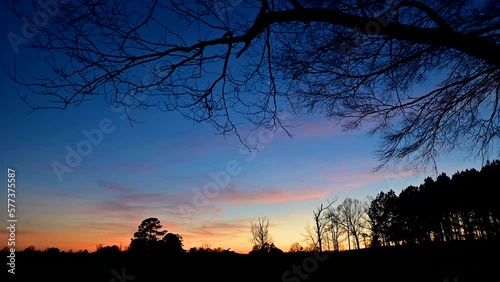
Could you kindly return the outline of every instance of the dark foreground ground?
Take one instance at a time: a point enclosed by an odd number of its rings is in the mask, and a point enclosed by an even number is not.
[[[369,249],[336,253],[290,253],[271,255],[207,254],[185,254],[175,257],[139,257],[124,253],[112,255],[91,254],[45,253],[25,254],[21,252],[16,254],[16,275],[8,274],[5,263],[0,281],[95,281],[118,282],[163,281],[276,281],[290,282],[311,281],[393,281],[404,282],[408,281],[465,282],[500,281],[500,241],[478,241],[474,242],[452,242],[454,243]],[[2,253],[2,258],[7,262],[6,253]]]

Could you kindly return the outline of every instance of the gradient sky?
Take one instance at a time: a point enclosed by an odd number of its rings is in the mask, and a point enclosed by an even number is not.
[[[291,139],[283,132],[279,132],[257,152],[252,155],[245,153],[236,137],[215,135],[210,124],[194,124],[175,113],[152,111],[134,111],[135,117],[145,123],[130,125],[128,121],[97,97],[80,107],[66,110],[47,110],[29,113],[30,109],[18,98],[17,93],[27,94],[26,90],[13,83],[3,70],[0,79],[2,87],[0,157],[1,177],[4,188],[0,194],[1,217],[6,225],[7,168],[15,168],[17,176],[17,206],[18,227],[17,232],[18,250],[34,244],[38,249],[55,246],[63,250],[95,249],[98,244],[127,246],[141,221],[149,217],[157,217],[168,231],[180,234],[184,239],[185,249],[199,246],[203,242],[244,253],[250,250],[250,223],[263,216],[269,217],[276,246],[286,251],[293,242],[303,242],[304,226],[312,221],[312,211],[327,199],[351,197],[361,199],[392,189],[398,192],[409,185],[418,185],[430,173],[405,172],[401,167],[390,168],[374,173],[369,172],[377,163],[373,155],[377,139],[369,138],[365,131],[342,132],[336,124],[318,116],[297,116],[289,118],[289,124],[298,126],[290,129]],[[35,73],[45,70],[43,60],[33,51],[22,46],[16,55],[6,36],[8,32],[20,33],[22,24],[6,11],[4,0],[1,5],[1,55],[3,68],[11,68],[16,64]],[[56,161],[64,165],[68,146],[74,149],[88,138],[81,132],[96,129],[106,121],[111,132],[103,134],[103,137],[70,173],[65,173],[60,180],[51,165]],[[466,152],[457,152],[450,156],[444,156],[438,160],[438,169],[451,175],[458,170],[481,166],[480,161],[465,160]],[[0,232],[0,247],[5,246],[8,234],[3,227]],[[206,185],[219,188],[203,192]],[[213,174],[222,181],[217,186]],[[250,135],[258,136],[258,130]]]

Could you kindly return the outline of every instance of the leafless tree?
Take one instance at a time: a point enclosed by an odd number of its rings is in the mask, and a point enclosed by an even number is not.
[[[338,206],[338,210],[341,224],[345,229],[347,233],[348,247],[351,248],[350,239],[351,235],[354,239],[356,244],[357,249],[360,249],[360,237],[364,231],[365,225],[364,226],[365,216],[365,209],[363,203],[357,199],[347,198]]]
[[[34,9],[51,15],[44,25],[38,24],[16,4],[13,9],[32,31],[28,38],[11,33],[8,37],[15,49],[24,43],[45,53],[51,73],[41,78],[17,69],[10,72],[12,78],[29,89],[20,97],[34,109],[55,108],[65,109],[72,105],[79,105],[95,96],[102,96],[107,103],[122,108],[128,114],[133,109],[156,107],[164,111],[177,111],[194,121],[213,123],[220,134],[238,133],[237,124],[244,119],[257,126],[272,130],[284,126],[279,114],[286,108],[291,108],[296,113],[322,113],[328,118],[339,121],[348,131],[366,125],[371,127],[370,133],[382,139],[376,151],[381,162],[377,169],[390,161],[408,161],[416,166],[432,163],[438,154],[457,149],[467,149],[473,157],[486,157],[499,148],[493,145],[499,140],[500,109],[499,2],[495,0],[475,1],[394,1],[384,0],[362,1],[300,1],[295,0],[229,1],[197,0],[93,1],[81,0],[69,1],[54,8],[41,7],[44,1],[32,0]],[[415,92],[415,86],[425,83],[432,86],[428,89]]]
[[[339,210],[337,207],[329,207],[328,211],[326,216],[328,220],[328,227],[332,241],[334,251],[339,251],[339,249],[340,239],[344,232],[344,229],[342,228],[342,224],[340,215]]]
[[[304,238],[304,242],[306,245],[305,250],[312,251],[317,251],[319,250],[319,246],[315,230],[314,229],[308,222],[305,227],[305,233],[301,233]]]
[[[313,233],[314,235],[310,234],[310,236],[315,236],[313,241],[317,247],[319,252],[322,252],[324,248],[324,241],[326,240],[328,228],[328,220],[325,213],[335,202],[337,200],[335,199],[331,201],[328,201],[327,205],[322,204],[313,212],[314,224]]]
[[[274,247],[273,239],[269,232],[269,219],[266,217],[259,217],[257,222],[251,222],[251,241],[253,244],[253,250],[258,251],[270,251],[271,248]]]
[[[299,242],[295,242],[293,243],[292,243],[289,249],[289,252],[303,252],[304,250],[304,249],[300,244]]]

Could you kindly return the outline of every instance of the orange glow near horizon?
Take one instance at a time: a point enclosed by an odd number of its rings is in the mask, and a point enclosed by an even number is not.
[[[24,236],[22,232],[18,232],[17,235],[16,250],[21,251],[30,246],[34,246],[38,250],[43,250],[54,247],[66,252],[70,250],[74,252],[86,250],[89,252],[95,252],[98,245],[107,246],[111,246],[115,245],[122,248],[120,250],[126,250],[130,244],[131,236],[101,238],[101,239],[85,236],[81,236],[84,238],[70,238],[66,235],[57,235],[38,233],[30,233],[33,235]],[[210,238],[194,238],[191,240],[184,239],[184,248],[186,251],[193,247],[200,247],[203,243],[207,243],[213,248],[220,247],[224,249],[229,249],[238,253],[245,254],[251,250],[251,244],[248,242],[242,242],[237,238],[230,240],[226,240],[224,244],[212,243]],[[6,243],[2,248],[7,247]]]
[[[60,249],[62,251],[72,251],[74,252],[86,250],[93,253],[99,245],[106,246],[111,246],[115,245],[124,250],[128,248],[131,238],[138,227],[131,225],[127,232],[119,232],[131,234],[119,235],[80,228],[68,228],[62,225],[52,228],[44,232],[39,230],[38,225],[33,226],[24,226],[16,231],[16,250],[21,251],[32,245],[38,250],[43,250],[53,247]],[[184,249],[188,250],[193,247],[199,247],[203,244],[208,244],[213,248],[220,247],[224,249],[229,249],[238,253],[245,254],[251,250],[252,246],[250,239],[250,222],[243,221],[243,223],[227,221],[229,222],[203,222],[200,231],[186,230],[178,228],[170,232],[177,233],[183,237]],[[304,218],[300,217],[296,218],[282,218],[281,221],[271,221],[270,230],[273,239],[276,246],[284,251],[288,251],[290,245],[295,242],[303,244],[301,233],[304,227],[296,225],[296,219],[303,220],[307,220],[307,216]],[[0,235],[3,238],[7,238],[8,234],[7,230],[1,230]],[[96,223],[96,229],[98,230],[102,228]],[[8,244],[2,242],[2,248]]]

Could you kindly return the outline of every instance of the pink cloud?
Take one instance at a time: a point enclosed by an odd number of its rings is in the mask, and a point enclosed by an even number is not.
[[[69,216],[77,216],[82,228],[91,228],[91,224],[85,221],[95,218],[100,220],[93,220],[94,224],[100,223],[105,230],[106,222],[119,224],[114,229],[124,228],[129,224],[134,230],[143,219],[152,215],[160,219],[164,218],[173,220],[168,225],[197,223],[199,219],[208,217],[215,218],[224,212],[224,205],[276,204],[290,202],[294,202],[325,198],[333,191],[331,187],[318,188],[314,187],[285,187],[281,188],[240,185],[245,188],[238,188],[236,183],[232,183],[226,188],[220,189],[215,197],[206,197],[206,201],[200,204],[199,197],[203,196],[202,188],[198,194],[191,190],[174,192],[170,191],[161,193],[140,192],[140,190],[128,188],[126,184],[100,180],[99,186],[108,189],[114,193],[98,197],[90,195],[83,195],[78,197],[78,201],[73,203],[70,210],[64,208],[65,214]],[[61,198],[61,202],[67,202],[67,199],[75,200],[75,195],[65,192],[58,192],[57,196]]]
[[[331,193],[331,189],[304,188],[298,189],[285,189],[267,188],[238,190],[233,186],[228,189],[222,190],[219,196],[214,200],[220,203],[241,204],[274,204],[288,202],[299,201],[322,198],[326,197]]]
[[[118,194],[102,199],[88,199],[74,207],[71,211],[66,211],[67,215],[71,214],[79,217],[80,228],[90,227],[94,230],[100,229],[90,223],[85,223],[87,219],[98,218],[99,220],[92,221],[94,225],[101,224],[104,232],[108,223],[117,223],[116,229],[125,228],[127,224],[134,229],[145,218],[151,215],[160,219],[165,218],[173,220],[169,223],[170,228],[174,226],[195,224],[199,219],[207,217],[216,218],[224,211],[221,206],[226,204],[233,205],[274,204],[324,198],[329,195],[332,189],[320,189],[316,188],[296,189],[259,188],[247,189],[237,189],[233,186],[228,189],[221,189],[215,197],[209,198],[202,204],[196,204],[195,194],[191,191],[177,194],[169,193],[140,193],[127,190],[116,190]],[[225,228],[229,226],[219,225],[218,227]],[[208,224],[208,226],[216,226],[213,224]]]
[[[247,234],[249,229],[251,220],[249,219],[239,219],[237,220],[215,221],[205,221],[198,225],[191,227],[184,231],[185,236],[190,239],[211,238],[219,239],[222,238],[230,238],[236,235]]]
[[[203,203],[196,206],[205,206],[204,201],[208,202],[212,204],[216,203],[221,204],[272,204],[323,198],[333,191],[331,188],[318,188],[304,187],[289,189],[291,188],[277,188],[255,187],[248,189],[238,189],[234,183],[226,188],[220,188],[215,196],[205,195],[202,189],[195,191],[187,191],[180,193],[141,193],[127,189],[119,190],[120,194],[115,197],[111,200],[101,201],[102,209],[109,211],[123,212],[136,210],[146,206],[149,207],[163,207],[167,208],[176,205],[186,204],[192,206],[196,203]],[[217,209],[213,213],[219,213],[223,210]]]
[[[380,171],[376,172],[366,171],[350,171],[343,169],[332,169],[325,171],[321,172],[319,176],[321,180],[327,180],[339,185],[345,188],[352,188],[350,189],[360,188],[367,185],[382,181],[391,181],[391,182],[395,179],[400,179],[416,175],[415,172],[409,171],[386,171],[388,172]]]
[[[294,120],[290,122],[290,126],[289,131],[294,137],[299,138],[310,138],[324,136],[330,136],[338,134],[344,131],[337,123],[323,119],[316,119]]]

